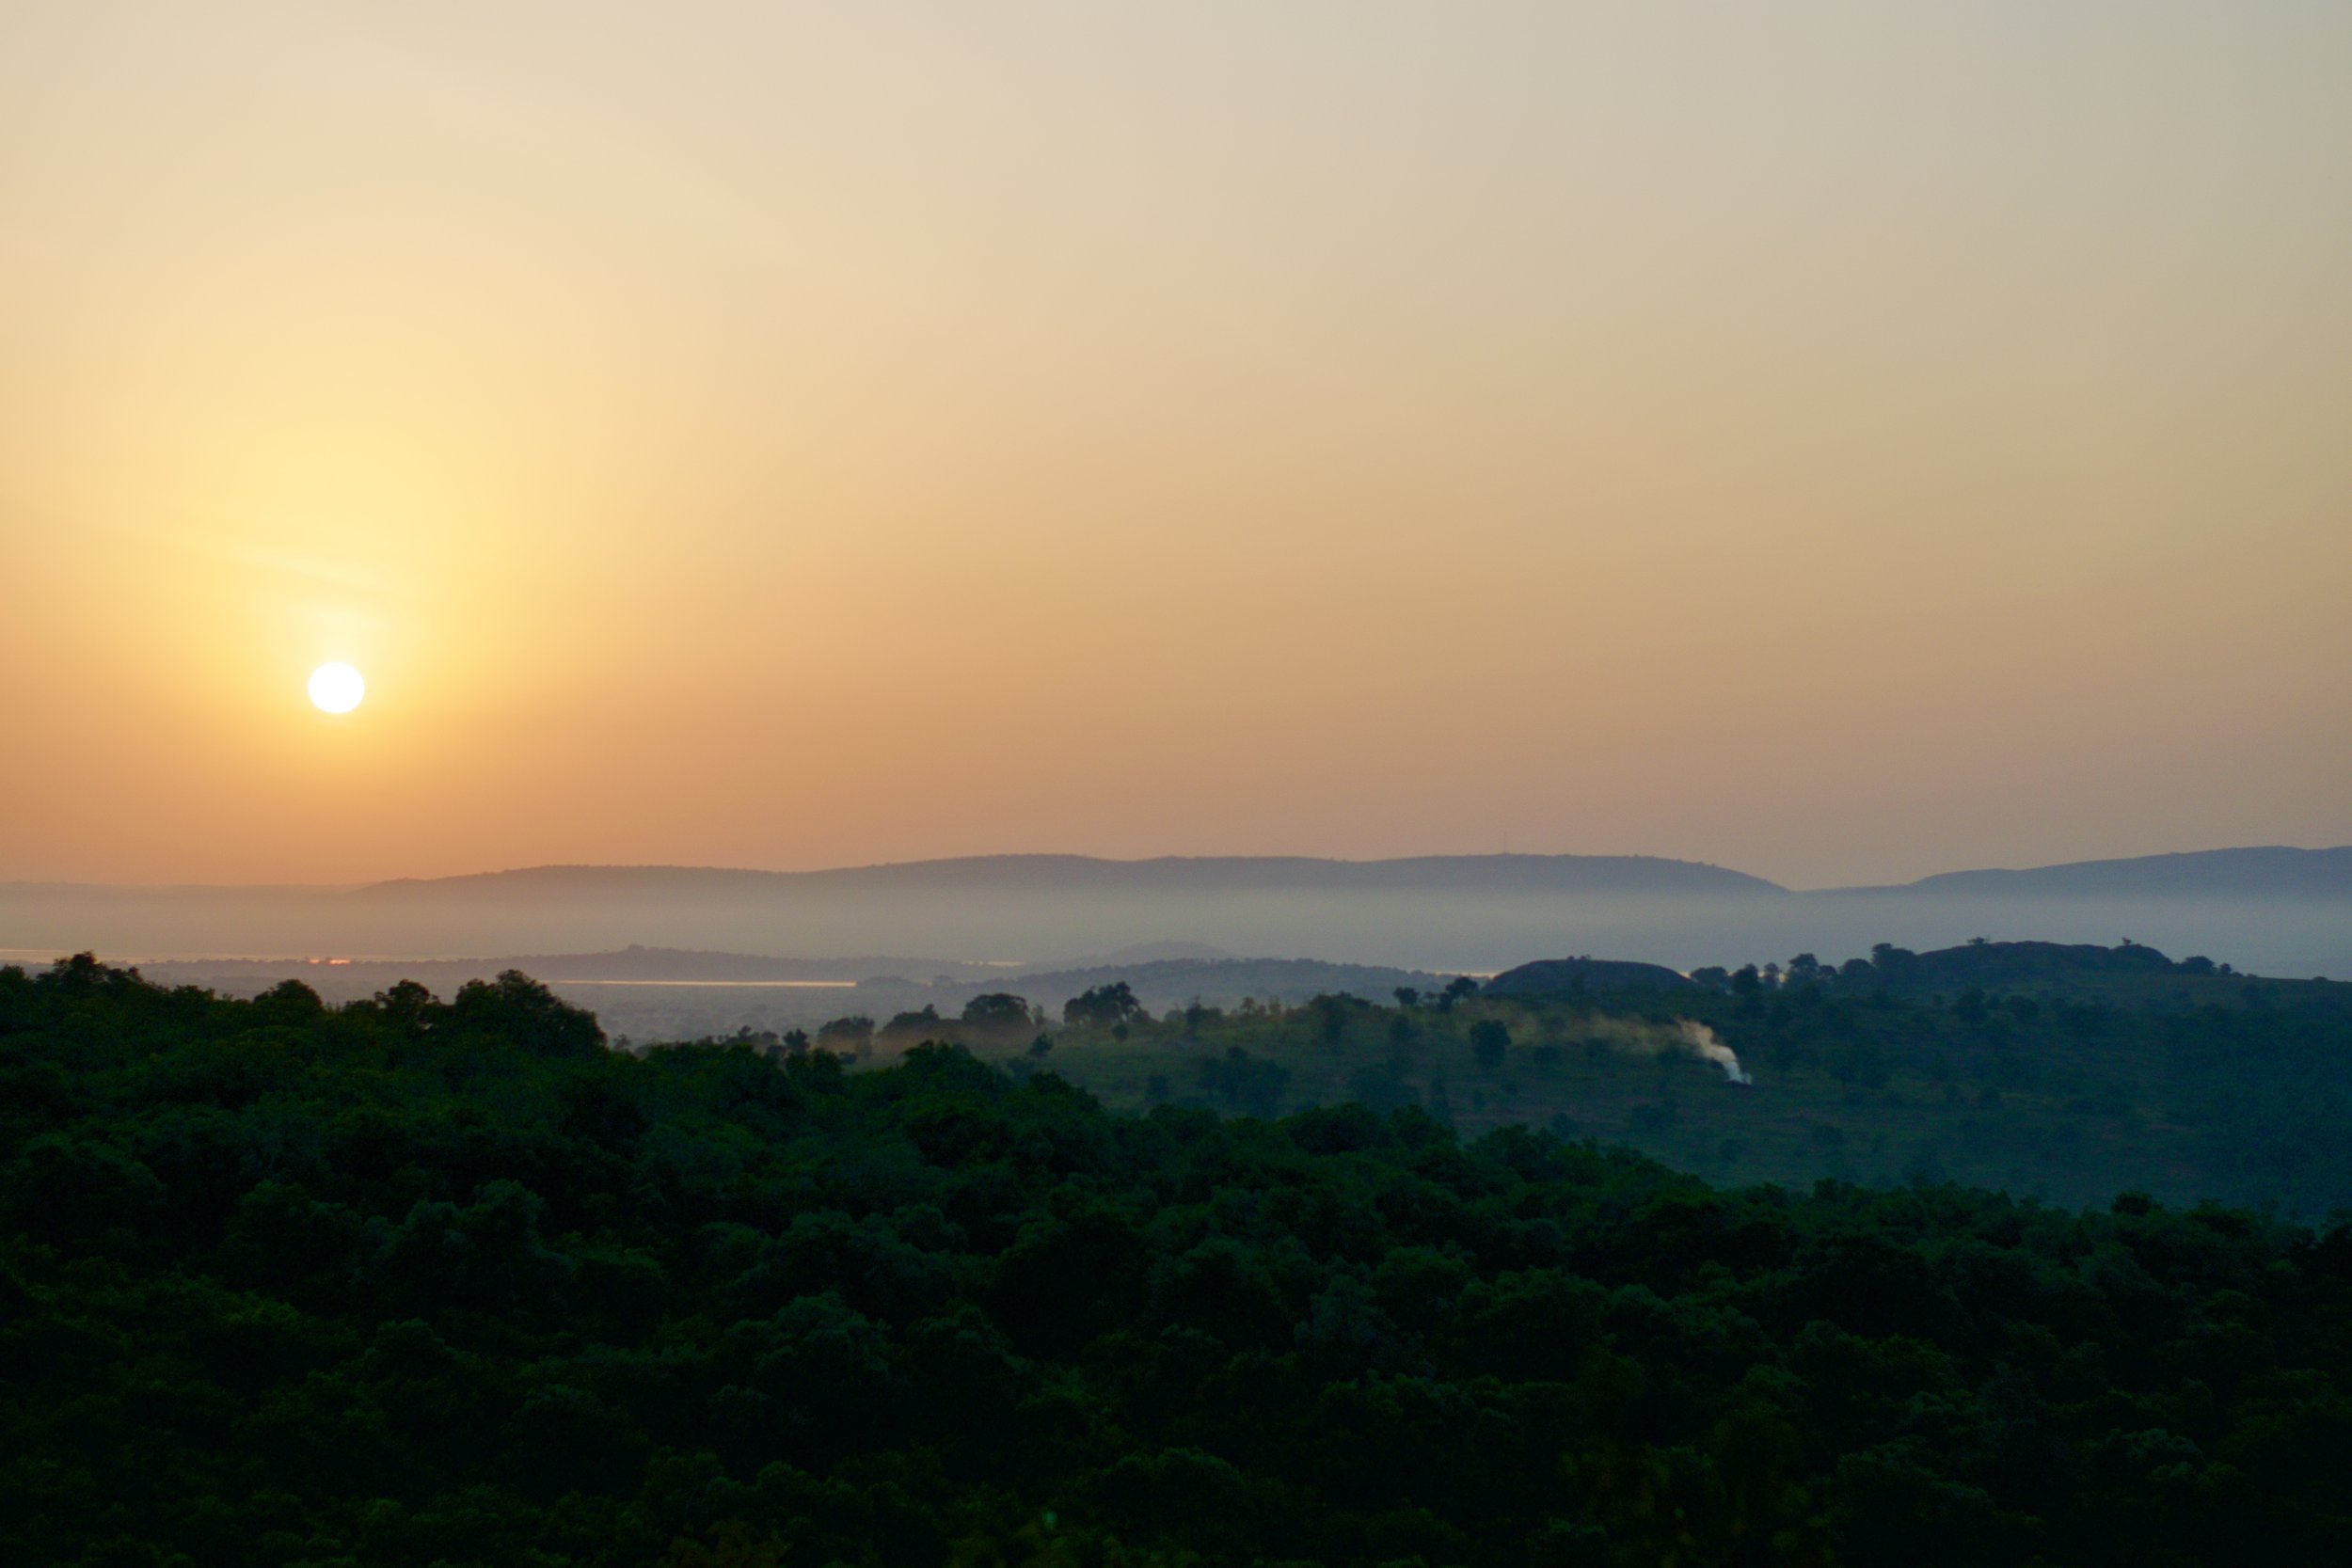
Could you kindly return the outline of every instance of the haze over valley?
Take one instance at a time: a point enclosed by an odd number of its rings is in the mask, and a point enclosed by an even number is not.
[[[1113,862],[1073,856],[998,856],[798,874],[661,867],[554,867],[337,889],[215,889],[0,884],[0,948],[46,957],[86,946],[128,958],[433,958],[596,952],[636,944],[826,961],[823,979],[972,963],[1035,968],[1151,944],[1200,943],[1232,954],[1484,973],[1575,951],[1688,967],[1783,959],[1799,951],[1852,955],[1882,940],[1931,948],[1982,935],[2064,942],[2136,941],[2179,953],[2205,953],[2265,974],[2352,975],[2352,849],[2254,848],[2005,871],[1951,873],[1892,887],[1795,891],[1726,868],[1657,858],[1552,856],[1429,857],[1372,863],[1246,857]]]

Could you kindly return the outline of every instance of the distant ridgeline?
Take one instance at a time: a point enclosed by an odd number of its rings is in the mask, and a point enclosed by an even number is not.
[[[1700,989],[1697,983],[1669,967],[1648,963],[1578,957],[1530,962],[1498,974],[1483,988],[1485,994],[1499,997],[1568,994],[1580,991],[1627,990],[1686,991]]]
[[[1905,991],[2077,986],[2087,981],[2145,980],[2169,976],[2229,977],[2233,970],[2200,956],[2176,962],[2153,947],[2129,942],[2112,947],[2037,942],[1985,942],[1916,954],[1887,944],[1877,946],[1870,960],[1850,960],[1837,970],[1837,982]]]
[[[1921,1177],[1899,1185],[1715,1188],[1624,1149],[1511,1124],[1462,1137],[1430,1075],[1498,1097],[1556,1083],[1587,1116],[1612,1083],[1640,1097],[1661,1139],[1685,1136],[1703,1103],[1860,1158],[1875,1127],[1932,1113],[1993,1131],[2015,1100],[2059,1104],[2069,1049],[2142,1051],[2185,1114],[2309,1045],[2315,1067],[2247,1114],[2307,1140],[2341,1133],[2342,1030],[2266,1000],[2156,1020],[2106,1004],[1924,1003],[1807,983],[1677,990],[1676,1014],[1710,1019],[1758,1068],[1750,1090],[1684,1052],[1633,1059],[1610,1042],[1657,1026],[1470,991],[1149,1017],[1104,996],[1002,1068],[940,1044],[864,1071],[825,1049],[605,1048],[596,1022],[518,974],[467,984],[447,1003],[412,984],[335,1009],[292,981],[248,1002],[159,987],[83,958],[36,974],[0,968],[0,1562],[107,1568],[824,1568],[1458,1565],[1462,1568],[1957,1568],[2035,1563],[2106,1568],[2352,1561],[2352,1230],[2126,1192],[2076,1212]],[[1291,1067],[1375,1065],[1366,1092],[1415,1099],[1228,1117],[1183,1103],[1117,1115],[1063,1073],[1189,1075],[1242,1103],[1279,1099]]]
[[[1372,955],[1410,969],[1491,968],[1548,950],[1687,963],[1716,955],[1777,958],[1809,948],[1840,958],[1890,933],[1926,948],[1984,932],[2094,942],[2125,933],[2180,953],[2227,940],[2233,961],[2274,974],[2352,974],[2352,850],[2265,847],[1937,876],[1903,885],[1797,891],[1724,867],[1652,857],[1490,855],[1356,862],[1247,856],[1108,861],[1064,855],[1001,856],[792,872],[672,866],[548,866],[351,888],[153,888],[0,883],[0,927],[16,949],[244,957],[566,954],[650,980],[665,966],[716,978],[717,958],[614,951],[650,940],[705,954],[796,956],[800,974],[774,974],[779,958],[737,960],[769,978],[845,979],[963,972],[957,958],[1017,959],[1027,968],[1087,968],[1154,946],[1163,959],[1227,952],[1352,961]],[[551,983],[619,977],[534,962],[527,971]],[[878,968],[848,961],[859,954],[893,956]],[[916,969],[894,960],[927,956],[949,961]]]
[[[1533,961],[1505,972],[1486,983],[1485,993],[1497,996],[1553,996],[1583,991],[1740,990],[1762,986],[1811,985],[1834,991],[1916,994],[2006,990],[2150,989],[2168,980],[2227,980],[2235,976],[2232,967],[2199,956],[2176,961],[2151,946],[2127,942],[2115,947],[2035,942],[1979,942],[1919,954],[1881,942],[1870,957],[1827,966],[1804,954],[1786,966],[1748,967],[1736,972],[1706,967],[1685,974],[1661,965],[1581,958]]]

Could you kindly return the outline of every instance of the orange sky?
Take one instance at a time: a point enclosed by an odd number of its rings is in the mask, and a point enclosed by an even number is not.
[[[2221,844],[2352,839],[2352,11],[2342,4],[1526,5],[164,7],[72,2],[0,14],[0,879],[346,880],[570,860],[801,866],[959,853],[1640,851],[1713,860],[1803,886]],[[338,721],[307,706],[308,671],[335,657],[368,673],[369,702]]]

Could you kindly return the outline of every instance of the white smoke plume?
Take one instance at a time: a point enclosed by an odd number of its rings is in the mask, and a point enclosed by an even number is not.
[[[1708,1025],[1694,1021],[1683,1020],[1677,1022],[1677,1030],[1687,1047],[1700,1057],[1720,1067],[1731,1083],[1750,1085],[1754,1080],[1742,1068],[1735,1052],[1718,1038]]]
[[[1708,1025],[1692,1020],[1677,1020],[1671,1025],[1655,1024],[1631,1019],[1609,1018],[1591,1020],[1580,1033],[1583,1038],[1640,1055],[1655,1055],[1669,1052],[1686,1052],[1719,1067],[1730,1083],[1745,1085],[1754,1083],[1733,1050],[1720,1040]]]

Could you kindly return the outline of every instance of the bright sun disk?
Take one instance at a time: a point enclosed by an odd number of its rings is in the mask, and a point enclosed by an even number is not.
[[[310,698],[317,707],[325,712],[338,714],[349,712],[359,705],[365,693],[365,683],[360,672],[346,662],[330,662],[315,669],[310,677],[308,688]]]

